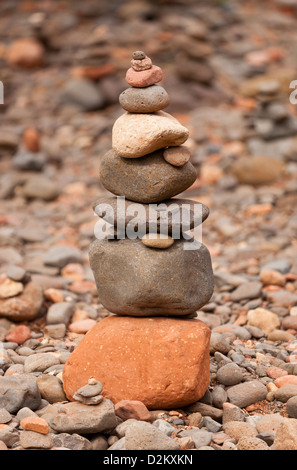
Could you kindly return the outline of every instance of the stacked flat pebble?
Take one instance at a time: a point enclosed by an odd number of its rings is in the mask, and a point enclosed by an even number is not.
[[[190,132],[172,116],[163,111],[169,104],[168,93],[158,84],[164,79],[162,69],[154,65],[143,51],[135,51],[125,78],[130,87],[121,93],[119,101],[125,112],[115,122],[112,131],[112,149],[101,159],[100,180],[106,189],[117,196],[125,196],[120,209],[116,197],[100,198],[94,204],[95,213],[111,227],[106,237],[95,240],[90,247],[90,264],[94,274],[100,303],[114,315],[97,323],[80,343],[65,364],[63,374],[64,390],[68,398],[86,402],[82,391],[92,376],[103,385],[102,395],[116,404],[124,400],[141,401],[150,409],[187,406],[203,396],[209,384],[209,350],[210,328],[201,321],[187,318],[207,303],[212,295],[214,286],[210,254],[205,246],[192,238],[183,236],[184,218],[188,218],[191,229],[201,225],[208,215],[208,208],[200,202],[172,198],[186,190],[196,181],[197,173],[190,160],[190,153],[185,144]],[[133,221],[135,205],[141,210],[142,218],[138,219],[138,237],[132,236],[129,227]],[[152,214],[156,216],[157,223],[151,228]],[[180,213],[183,218],[175,219],[174,213]],[[120,228],[119,219],[125,226]],[[125,233],[118,236],[123,228]],[[167,224],[164,231],[164,220]]]

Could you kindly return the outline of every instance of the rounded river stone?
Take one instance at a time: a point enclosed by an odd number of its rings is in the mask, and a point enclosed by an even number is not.
[[[138,88],[132,87],[127,89],[123,91],[119,97],[119,102],[123,109],[129,112],[134,113],[149,113],[159,111],[165,108],[169,105],[169,97],[166,91],[163,87],[157,85],[153,85],[148,87],[142,88]]]
[[[153,203],[166,200],[184,191],[196,181],[197,173],[191,162],[186,163],[183,167],[175,167],[166,162],[163,157],[163,151],[161,150],[152,153],[141,158],[134,159],[122,158],[116,155],[114,151],[111,150],[104,155],[101,161],[99,177],[104,187],[113,194],[123,196],[132,201],[143,203]]]
[[[170,248],[162,250],[150,248],[144,245],[140,239],[127,239],[112,241],[105,239],[95,240],[91,245],[89,253],[90,264],[93,271],[100,301],[105,308],[111,312],[119,315],[142,316],[162,316],[187,315],[193,313],[207,303],[212,295],[214,286],[211,259],[208,249],[198,241],[181,239],[176,241]]]

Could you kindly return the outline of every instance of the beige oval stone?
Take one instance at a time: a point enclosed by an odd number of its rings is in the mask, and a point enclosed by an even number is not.
[[[278,428],[276,432],[275,439],[272,448],[274,450],[297,450],[297,420],[290,418],[285,418]]]
[[[152,248],[166,249],[173,245],[174,241],[175,240],[171,237],[164,234],[156,233],[152,233],[154,234],[147,234],[142,237],[142,243],[146,246]]]
[[[254,326],[259,328],[266,333],[269,333],[276,329],[280,328],[280,320],[278,316],[274,313],[270,311],[260,307],[249,311],[247,316],[249,325]]]
[[[163,111],[147,114],[136,114],[127,112],[118,118],[115,122],[112,131],[112,145],[113,149],[118,156],[125,158],[138,158],[168,146],[178,146],[184,143],[189,138],[189,131],[183,126],[171,115]]]
[[[245,184],[258,185],[262,184],[269,183],[276,180],[280,177],[282,173],[284,168],[284,163],[274,158],[266,156],[249,156],[247,157],[242,157],[236,161],[230,170],[233,175],[237,178],[240,183]]]
[[[7,51],[7,59],[10,64],[30,69],[31,68],[42,66],[44,62],[44,48],[41,43],[32,38],[22,38],[14,41],[9,47]]]
[[[297,376],[295,375],[289,375],[289,374],[277,378],[275,379],[274,384],[279,388],[280,388],[285,385],[297,385]]]
[[[4,282],[0,284],[0,299],[5,299],[16,296],[22,292],[23,292],[23,283],[14,281],[7,278]]]
[[[131,62],[131,67],[136,71],[141,71],[150,69],[152,66],[153,65],[151,59],[148,57],[146,57],[142,59],[132,59]]]
[[[286,282],[285,276],[281,273],[275,270],[270,269],[266,269],[261,271],[260,275],[260,279],[263,285],[273,285],[284,286]]]
[[[42,289],[38,283],[30,282],[26,284],[23,291],[20,295],[6,299],[0,300],[0,318],[5,317],[11,320],[16,322],[21,321],[30,321],[36,318],[42,306],[43,300],[43,293]]]
[[[209,384],[209,347],[210,329],[202,321],[189,319],[159,318],[137,318],[117,316],[112,316],[103,319],[91,330],[84,337],[68,359],[64,367],[63,374],[64,389],[67,396],[71,401],[76,390],[85,385],[90,377],[94,377],[103,384],[103,395],[115,404],[123,400],[134,400],[141,401],[149,409],[173,409],[188,405],[197,401],[203,396]]]
[[[170,147],[164,150],[163,156],[166,161],[172,165],[179,167],[185,165],[190,159],[191,154],[188,148],[184,146],[178,146],[174,147]]]

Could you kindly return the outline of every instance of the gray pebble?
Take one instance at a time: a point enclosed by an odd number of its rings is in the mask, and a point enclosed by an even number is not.
[[[214,433],[218,432],[222,429],[222,425],[216,421],[211,418],[207,416],[206,415],[203,419],[203,426],[205,426],[209,432]]]
[[[46,320],[48,325],[49,324],[63,324],[67,325],[69,322],[74,312],[74,303],[70,302],[58,302],[51,305],[47,313]]]
[[[222,409],[223,403],[227,402],[227,393],[225,389],[221,386],[217,385],[219,386],[215,386],[212,392],[212,403],[214,407]]]
[[[115,442],[112,446],[108,447],[108,450],[113,450],[121,451],[126,450],[126,439],[127,438],[123,437],[122,438]]]
[[[261,439],[269,446],[271,446],[273,444],[275,435],[271,433],[267,432],[262,432],[256,435],[258,436],[255,436],[259,439]]]
[[[12,159],[12,163],[15,168],[22,171],[42,171],[46,163],[46,157],[44,153],[40,152],[32,152],[25,150],[21,149]]]
[[[60,363],[58,357],[57,359],[56,355],[50,352],[45,352],[47,353],[37,353],[29,356],[25,358],[24,369],[26,373],[35,372],[42,372],[48,368],[49,367]]]
[[[236,407],[232,408],[225,408],[223,411],[222,419],[222,423],[225,424],[228,422],[233,421],[238,421],[242,422],[245,420],[245,416],[243,412],[240,408]]]
[[[249,281],[251,282],[246,282],[235,289],[231,294],[231,300],[235,302],[238,302],[242,300],[251,299],[257,298],[261,296],[262,288],[262,283],[257,281]]]
[[[5,424],[9,423],[12,419],[12,415],[4,408],[0,408],[0,424]]]
[[[219,352],[223,354],[227,354],[232,348],[228,340],[221,334],[214,331],[212,331],[210,341],[210,353],[213,354],[216,352]]]
[[[260,270],[265,270],[269,269],[278,271],[283,274],[287,274],[290,271],[291,265],[287,260],[277,260],[266,264],[260,268],[262,269]]]
[[[29,408],[28,407],[24,407],[20,409],[16,415],[16,419],[17,418],[19,422],[23,419],[29,417],[37,417],[38,415],[33,411]]]
[[[69,246],[58,245],[53,247],[44,255],[43,260],[45,265],[50,266],[61,268],[70,263],[82,263],[82,253],[77,249],[73,247]]]
[[[53,200],[57,198],[59,194],[59,189],[56,183],[52,179],[41,176],[36,176],[28,179],[25,184],[23,188],[23,195],[28,199],[39,199],[47,201]]]
[[[196,450],[203,446],[207,446],[211,443],[212,439],[212,432],[206,431],[208,430],[192,429],[188,429],[190,430],[185,430],[179,433],[178,436],[181,437],[191,437],[194,442]]]
[[[113,432],[120,438],[124,437],[127,429],[130,425],[138,421],[135,419],[130,418],[130,419],[127,420],[117,425]]]
[[[26,271],[22,267],[14,265],[12,265],[7,268],[6,273],[9,278],[15,281],[22,281],[26,275]]]
[[[287,402],[286,409],[289,417],[292,418],[297,418],[297,396],[294,396],[290,398],[289,399]]]
[[[230,402],[241,408],[243,408],[252,404],[260,401],[265,400],[266,394],[267,394],[267,390],[264,384],[257,380],[251,380],[250,382],[246,382],[235,385],[230,387],[227,392],[228,397]]]
[[[275,399],[283,403],[287,403],[289,399],[297,396],[297,385],[289,384],[285,385],[284,385],[274,392]],[[293,412],[292,407],[291,408],[291,412]]]
[[[107,450],[108,446],[109,447],[106,439],[104,435],[100,434],[93,437],[90,440],[92,445],[92,449],[95,450]]]
[[[21,355],[22,356],[31,356],[29,355],[34,354],[34,352],[31,348],[27,347],[20,347],[19,349],[18,347],[17,353]]]
[[[61,104],[70,104],[75,105],[79,107],[85,111],[92,111],[104,108],[105,102],[105,98],[103,94],[100,90],[91,80],[79,78],[73,78],[67,82],[61,91],[60,98]]]
[[[158,85],[154,85],[147,87],[143,88],[139,88],[131,87],[122,92],[119,98],[119,101],[122,108],[129,112],[136,113],[147,113],[156,112],[161,110],[165,108],[169,105],[169,97],[165,89]]]
[[[57,324],[47,324],[49,325],[45,326],[44,331],[45,336],[48,337],[55,339],[59,339],[64,338],[66,331],[66,327],[65,323],[59,323]]]
[[[86,438],[78,434],[74,434],[60,433],[56,435],[53,435],[53,442],[55,447],[63,447],[72,450],[80,450],[78,451],[87,450],[94,450],[92,443]]]
[[[126,449],[129,450],[178,450],[179,446],[177,442],[173,439],[167,436],[155,426],[149,423],[141,421],[137,421],[136,423],[132,423],[127,429],[125,437]]]
[[[174,426],[173,426],[169,423],[166,421],[162,419],[158,419],[153,422],[153,425],[156,427],[161,431],[168,436],[171,436],[172,434],[175,430]]]
[[[134,60],[141,60],[145,58],[146,58],[146,54],[142,51],[135,51],[134,53],[133,51],[132,58]]]
[[[231,362],[231,363],[225,365],[219,368],[217,372],[217,380],[222,384],[226,386],[229,386],[238,384],[242,381],[243,377],[243,374],[241,368],[236,364]]]

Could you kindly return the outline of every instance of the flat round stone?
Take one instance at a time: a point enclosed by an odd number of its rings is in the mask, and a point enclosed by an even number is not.
[[[151,65],[153,66],[149,69],[141,71],[135,71],[132,67],[127,70],[126,76],[126,80],[128,84],[134,87],[144,87],[152,85],[162,81],[163,77],[163,72],[161,68],[155,65]]]
[[[188,129],[179,123],[179,121],[169,114],[163,111],[147,114],[135,114],[126,112],[115,121],[112,131],[112,147],[118,156],[131,159],[142,157],[159,149],[169,146],[177,146],[182,144],[188,139],[189,135]]]
[[[172,246],[174,242],[174,239],[161,233],[151,233],[144,235],[142,238],[142,243],[146,246],[150,248],[165,249],[166,249]]]
[[[127,89],[120,94],[119,98],[119,102],[123,109],[131,113],[151,113],[159,111],[165,108],[169,105],[169,96],[164,88],[158,85],[152,85],[152,86],[141,88],[136,88],[132,87]]]
[[[100,180],[103,186],[109,191],[116,195],[123,196],[132,201],[143,203],[153,203],[165,200],[183,192],[195,182],[197,175],[196,171],[193,165],[189,162],[182,167],[175,167],[169,164],[164,160],[162,151],[158,151],[141,158],[134,159],[122,158],[117,156],[115,152],[111,150],[102,158],[100,169]]]
[[[160,231],[164,233],[166,228],[169,235],[173,236],[192,229],[202,224],[207,218],[209,214],[209,210],[207,206],[199,202],[187,199],[179,198],[168,199],[159,203],[153,204],[142,204],[131,201],[122,197],[100,197],[93,204],[93,208],[96,215],[115,228],[122,225],[128,231],[130,226],[139,232],[145,234],[155,229],[159,233]],[[135,218],[137,215],[137,223]]]
[[[165,160],[172,165],[179,167],[185,165],[190,159],[191,154],[188,148],[184,146],[177,146],[175,147],[170,147],[164,150],[164,151],[163,155]]]

